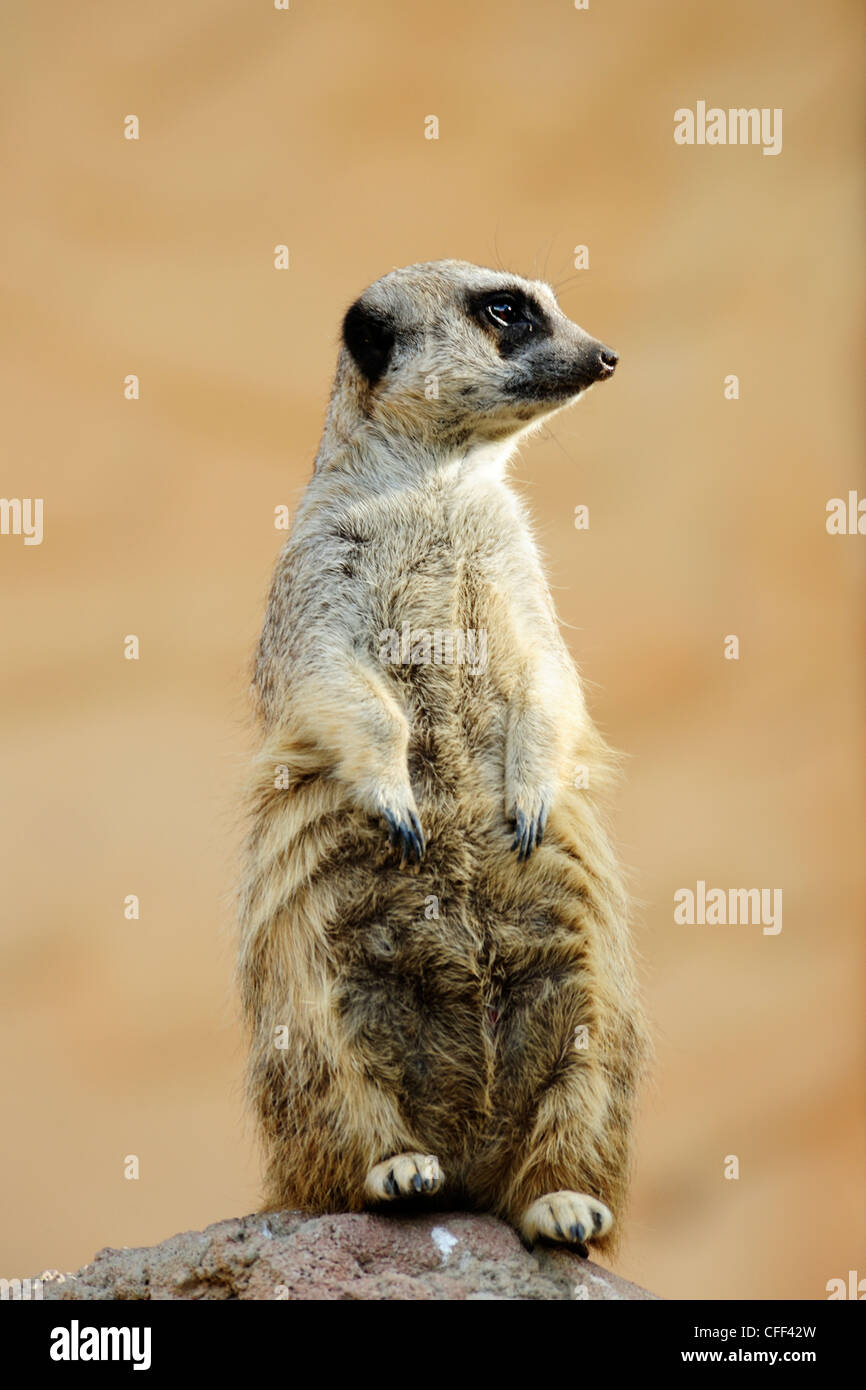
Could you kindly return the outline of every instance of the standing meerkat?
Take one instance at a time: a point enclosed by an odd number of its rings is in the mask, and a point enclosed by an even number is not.
[[[266,1207],[350,1212],[403,1197],[461,1201],[509,1219],[525,1238],[608,1245],[625,1196],[634,1094],[646,1046],[628,940],[626,895],[597,804],[615,761],[587,714],[579,678],[562,638],[523,506],[503,478],[520,435],[613,373],[618,356],[563,315],[549,286],[456,260],[397,269],[372,285],[346,313],[334,387],[314,471],[277,566],[256,661],[254,685],[263,733],[253,776],[252,821],[241,900],[240,990],[251,1041],[248,1087],[266,1153]]]

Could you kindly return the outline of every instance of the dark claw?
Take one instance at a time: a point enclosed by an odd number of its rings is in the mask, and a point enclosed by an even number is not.
[[[433,1187],[433,1179],[428,1177],[424,1179],[423,1184],[423,1191],[432,1191]]]
[[[400,849],[400,860],[401,866],[407,859],[420,864],[425,850],[425,838],[416,814],[410,811],[408,821],[399,819],[390,811],[386,809],[383,814],[389,829],[389,842],[391,846]]]
[[[595,1211],[593,1215],[593,1221],[595,1230],[600,1232],[603,1222],[603,1218],[601,1212]]]
[[[576,1243],[580,1238],[578,1232],[582,1229],[578,1223],[574,1223],[570,1228],[569,1234],[572,1241]]]
[[[410,820],[414,831],[413,844],[415,848],[416,860],[420,864],[426,846],[425,837],[419,821],[415,813],[410,811]]]
[[[578,1243],[583,1244],[586,1237],[586,1230],[582,1223],[577,1223],[576,1229],[577,1239]]]
[[[515,836],[511,846],[512,851],[518,850],[518,858],[521,862],[528,859],[533,850],[541,843],[546,825],[548,812],[547,807],[543,807],[537,818],[528,819],[524,813],[518,810],[515,814]]]
[[[399,1195],[399,1191],[394,1178],[394,1173],[392,1168],[389,1172],[384,1185],[388,1193],[393,1196]]]
[[[522,860],[526,857],[529,831],[530,827],[526,817],[523,812],[518,810],[515,817],[515,837],[511,846],[511,851],[518,850],[518,860]]]
[[[419,1192],[423,1189],[423,1180],[420,1173],[416,1172],[412,1179],[412,1184],[414,1191]]]

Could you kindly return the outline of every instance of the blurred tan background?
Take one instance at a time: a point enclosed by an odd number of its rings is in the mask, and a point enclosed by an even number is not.
[[[400,3],[293,0],[290,12],[238,0],[123,6],[104,1],[6,11],[3,27],[2,494],[44,498],[44,544],[1,536],[3,662],[0,683],[3,1117],[0,1273],[76,1268],[102,1246],[148,1243],[255,1207],[258,1166],[239,1097],[242,1058],[231,984],[238,793],[249,745],[245,680],[280,539],[272,509],[295,502],[310,472],[331,381],[340,315],[363,286],[396,264],[455,255],[560,282],[564,310],[622,353],[617,377],[525,447],[514,474],[537,519],[559,608],[602,728],[631,758],[616,821],[639,905],[635,926],[658,1053],[641,1112],[633,1209],[618,1270],[668,1297],[824,1297],[827,1279],[866,1269],[863,1182],[863,678],[859,609],[866,538],[827,536],[825,502],[864,485],[859,459],[862,26],[854,2],[604,3]],[[673,111],[697,103],[784,108],[783,152],[674,145]],[[784,930],[675,926],[672,894],[702,877],[709,885],[783,887]],[[140,636],[141,661],[122,659],[127,633]],[[741,660],[722,659],[727,633],[740,636]],[[141,400],[124,400],[126,374],[140,375]],[[272,268],[276,244],[289,244],[291,269]],[[574,531],[576,504],[590,506],[590,531]],[[124,1180],[125,1155],[140,1156],[140,1181]],[[590,269],[573,271],[575,245],[589,245]],[[740,400],[723,398],[726,374],[740,376]],[[122,138],[127,114],[141,120],[138,142]],[[141,897],[139,922],[122,914],[129,893]],[[723,1178],[728,1154],[740,1157],[740,1180]],[[423,139],[429,114],[440,118],[440,140]]]

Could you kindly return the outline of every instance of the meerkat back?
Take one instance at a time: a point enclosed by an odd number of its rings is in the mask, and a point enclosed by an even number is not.
[[[519,437],[614,372],[617,355],[565,317],[547,285],[449,260],[394,271],[370,287],[345,315],[336,379],[314,471],[274,577],[253,678],[262,735],[253,770],[238,975],[250,1046],[248,1088],[265,1153],[267,1206],[338,1212],[393,1202],[464,1203],[505,1216],[529,1242],[541,1237],[579,1247],[612,1242],[626,1192],[634,1095],[647,1048],[630,955],[626,896],[599,808],[615,762],[587,714],[579,679],[562,639],[526,516],[504,475]]]

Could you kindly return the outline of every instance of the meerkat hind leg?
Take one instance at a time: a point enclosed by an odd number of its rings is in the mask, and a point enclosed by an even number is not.
[[[367,1175],[364,1187],[365,1197],[371,1202],[386,1202],[399,1198],[433,1194],[441,1189],[444,1176],[436,1156],[410,1152],[393,1156],[375,1165]]]
[[[544,1194],[526,1209],[519,1223],[521,1233],[530,1245],[540,1238],[572,1245],[581,1246],[608,1233],[613,1225],[613,1216],[604,1204],[591,1196],[567,1190]]]

